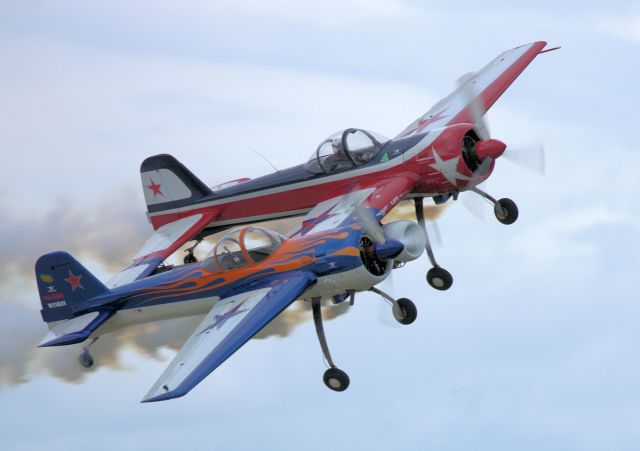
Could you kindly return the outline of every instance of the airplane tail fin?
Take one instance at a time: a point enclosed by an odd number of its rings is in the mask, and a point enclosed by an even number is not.
[[[68,253],[59,251],[43,255],[37,261],[35,266],[36,278],[42,306],[41,312],[44,322],[53,322],[72,318],[77,313],[96,305],[95,298],[106,295],[111,291]]]
[[[174,157],[167,154],[162,154],[147,158],[142,163],[140,169],[142,185],[148,212],[152,214],[186,206],[208,195],[212,194],[212,190],[208,187],[187,168]]]

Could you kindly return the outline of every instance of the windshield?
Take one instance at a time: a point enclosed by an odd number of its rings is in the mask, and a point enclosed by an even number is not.
[[[351,128],[334,134],[322,141],[316,150],[305,165],[305,169],[309,172],[314,173],[334,173],[365,164],[372,160],[378,153],[381,148],[389,139],[365,130],[359,129]]]
[[[265,228],[249,226],[232,230],[222,237],[207,257],[207,263],[205,267],[214,272],[221,271],[243,267],[255,264],[265,259],[273,253],[286,238],[282,235],[274,231]]]

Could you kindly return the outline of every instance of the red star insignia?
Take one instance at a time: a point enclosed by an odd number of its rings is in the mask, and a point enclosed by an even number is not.
[[[69,272],[69,277],[65,279],[64,280],[71,285],[72,291],[76,291],[76,288],[84,289],[83,285],[81,284],[80,280],[82,276],[80,275],[74,275],[70,270]]]
[[[436,114],[426,118],[420,118],[418,121],[417,126],[413,129],[409,131],[403,136],[407,136],[411,134],[415,134],[419,133],[430,124],[438,121],[448,116],[444,115],[444,113],[448,107]]]
[[[146,185],[146,187],[150,189],[152,191],[154,198],[158,195],[165,197],[161,191],[161,184],[156,184],[151,178],[150,180],[150,185]]]

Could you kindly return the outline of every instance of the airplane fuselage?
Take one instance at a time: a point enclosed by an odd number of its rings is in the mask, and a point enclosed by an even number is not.
[[[302,215],[324,200],[342,195],[358,187],[364,187],[380,180],[401,175],[413,180],[413,189],[407,197],[444,195],[466,189],[481,182],[488,177],[493,167],[481,177],[473,174],[461,156],[461,143],[464,136],[473,126],[469,124],[458,124],[426,133],[388,141],[369,163],[332,174],[311,174],[301,165],[215,191],[210,195],[196,201],[177,202],[174,208],[169,209],[149,206],[149,219],[155,228],[193,214],[212,214],[213,219],[206,228],[202,235],[225,229],[230,226]]]
[[[173,318],[206,314],[217,300],[252,289],[252,282],[263,282],[271,277],[276,281],[278,275],[284,272],[301,270],[313,273],[318,281],[302,295],[301,299],[326,298],[342,294],[349,290],[362,291],[384,280],[391,268],[379,275],[371,273],[363,264],[360,251],[360,239],[364,231],[360,225],[354,225],[307,236],[295,237],[287,240],[271,255],[261,262],[225,271],[212,270],[211,260],[184,265],[114,289],[110,295],[118,312],[92,335],[99,336],[105,333],[135,324]],[[100,308],[106,307],[101,300]]]

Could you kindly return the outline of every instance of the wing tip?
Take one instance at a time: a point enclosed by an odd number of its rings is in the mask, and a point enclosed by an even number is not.
[[[534,44],[538,46],[539,46],[540,50],[544,49],[547,45],[548,44],[547,41],[540,40],[542,41],[536,41]]]
[[[519,45],[511,50],[526,48],[529,50],[534,48],[538,51],[542,50],[548,44],[547,41],[541,40],[537,41],[535,41],[525,44]],[[510,50],[505,51],[509,53]]]
[[[75,344],[85,341],[88,336],[89,336],[90,332],[85,333],[83,330],[79,332],[73,332],[60,337],[53,338],[49,338],[49,335],[46,336],[37,347],[40,348],[62,346],[68,345]]]
[[[179,398],[184,396],[187,392],[175,390],[173,391],[168,391],[164,393],[149,396],[149,394],[139,402],[141,403],[149,403],[169,400]]]

